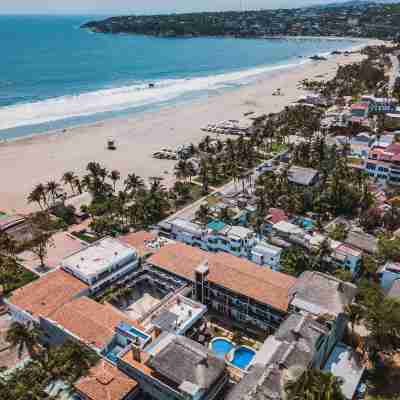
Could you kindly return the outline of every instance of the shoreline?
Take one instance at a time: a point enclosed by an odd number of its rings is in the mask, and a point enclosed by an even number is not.
[[[230,70],[203,76],[195,76],[187,78],[175,78],[186,85],[186,81],[201,87],[196,89],[188,88],[168,99],[169,93],[164,91],[169,87],[162,84],[156,88],[155,97],[151,95],[149,91],[136,90],[134,87],[124,86],[79,93],[75,96],[62,96],[50,98],[41,101],[30,103],[13,104],[3,108],[5,119],[0,131],[0,145],[17,140],[29,139],[33,136],[40,135],[55,134],[81,126],[95,125],[99,122],[117,118],[125,118],[131,115],[143,114],[176,104],[182,104],[193,101],[206,96],[211,96],[220,91],[218,87],[208,87],[204,80],[212,79],[224,86],[222,90],[229,92],[254,83],[265,75],[273,74],[285,69],[296,68],[306,63],[312,62],[311,57],[315,55],[328,58],[332,56],[332,51],[350,52],[359,50],[374,41],[368,40],[343,37],[339,39],[346,43],[345,47],[338,46],[335,50],[316,52],[312,54],[289,58],[285,61],[269,64],[261,64],[246,68]],[[13,124],[7,123],[7,110],[24,114],[27,107],[31,105],[35,105],[44,109],[52,106],[61,101],[67,101],[71,98],[77,98],[84,97],[87,104],[91,102],[91,96],[102,93],[102,95],[107,97],[109,91],[120,90],[133,90],[134,96],[144,94],[143,103],[127,105],[123,108],[117,103],[112,106],[111,102],[102,109],[93,110],[89,113],[77,109],[63,115],[49,115],[49,119],[43,119],[33,115],[28,118],[23,116],[20,121],[16,120]],[[331,40],[336,41],[337,37],[310,37],[316,40]],[[290,39],[308,40],[308,37],[290,37]],[[162,99],[167,96],[166,101]]]
[[[152,158],[153,152],[158,151],[163,147],[174,147],[192,142],[196,143],[207,135],[200,129],[211,123],[217,123],[223,120],[244,118],[244,113],[252,111],[257,115],[270,112],[278,112],[306,92],[297,87],[298,82],[306,78],[312,79],[318,76],[327,79],[335,74],[339,64],[350,64],[363,58],[358,52],[348,55],[333,55],[326,61],[305,63],[271,73],[262,74],[252,83],[228,91],[222,90],[206,96],[178,104],[172,104],[159,109],[134,115],[112,118],[85,125],[81,125],[65,130],[58,130],[16,139],[0,144],[0,163],[2,190],[0,198],[0,211],[28,213],[34,208],[26,204],[26,198],[34,185],[54,179],[59,181],[63,173],[70,170],[80,176],[84,174],[87,163],[91,161],[98,161],[110,170],[115,169],[120,170],[123,181],[127,174],[133,172],[146,179],[152,176],[163,176],[165,186],[170,186],[174,180],[173,173],[174,161],[156,160]],[[116,140],[117,149],[114,153],[106,149],[106,140],[111,136]],[[273,98],[272,93],[277,88],[282,88],[283,96]]]

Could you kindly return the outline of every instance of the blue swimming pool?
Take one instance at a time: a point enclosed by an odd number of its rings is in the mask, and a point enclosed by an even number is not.
[[[236,367],[241,369],[245,369],[248,367],[255,355],[255,351],[247,347],[241,346],[234,350],[234,352],[233,357],[230,363]]]
[[[216,231],[219,231],[223,229],[226,225],[223,221],[218,220],[214,220],[207,224],[209,229]]]
[[[130,336],[137,337],[141,339],[146,342],[150,339],[150,336],[130,325],[123,322],[119,322],[121,323],[117,326],[117,330]]]
[[[212,340],[211,344],[211,348],[216,355],[221,358],[225,358],[226,355],[234,348],[234,344],[230,341],[228,339],[222,338],[217,338]]]
[[[294,223],[296,224],[302,228],[307,231],[313,230],[315,226],[315,222],[312,219],[304,217],[299,217],[295,219]]]
[[[109,359],[111,361],[115,363],[117,363],[118,359],[118,355],[122,352],[123,348],[123,347],[116,344],[114,344],[105,352],[104,353],[105,357]]]

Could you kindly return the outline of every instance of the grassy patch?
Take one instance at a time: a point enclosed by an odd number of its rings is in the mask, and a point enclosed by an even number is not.
[[[282,143],[283,144],[277,143],[272,143],[271,150],[274,153],[278,153],[284,151],[288,149],[287,145]]]
[[[202,197],[203,197],[202,191],[202,187],[196,184],[190,183],[190,191],[191,199],[192,201],[196,201]]]
[[[202,187],[194,183],[186,183],[187,187],[189,187],[189,193],[186,199],[181,199],[177,205],[178,210],[183,208],[190,204],[195,202],[204,196],[203,194]]]
[[[12,281],[8,282],[7,285],[4,285],[4,292],[5,296],[6,296],[10,295],[13,291],[22,287],[32,282],[37,279],[38,279],[38,276],[29,270],[20,265],[16,271],[14,272]]]
[[[230,176],[224,177],[219,176],[216,180],[209,177],[209,186],[216,187],[222,186],[226,184],[232,180],[232,179]],[[194,181],[201,185],[202,185],[202,181],[200,177],[197,177],[192,180]]]
[[[209,207],[213,207],[214,206],[221,201],[221,200],[220,196],[214,194],[207,197],[206,201]]]
[[[98,240],[97,238],[87,234],[83,232],[75,232],[77,231],[71,233],[71,234],[81,240],[88,243],[92,243]]]

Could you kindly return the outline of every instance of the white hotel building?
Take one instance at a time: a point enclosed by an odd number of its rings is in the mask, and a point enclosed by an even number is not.
[[[271,245],[264,240],[258,239],[253,230],[240,226],[235,226],[227,225],[221,222],[214,223],[210,223],[207,227],[203,227],[198,224],[180,218],[176,218],[169,222],[171,235],[172,238],[192,246],[196,246],[206,251],[217,252],[223,252],[231,254],[235,256],[245,258],[261,266],[269,267],[275,270],[280,270],[280,257],[283,250],[276,246]]]
[[[91,292],[95,292],[108,286],[138,268],[139,263],[139,259],[138,255],[134,249],[113,238],[107,237],[94,243],[88,247],[74,253],[62,260],[61,266],[64,270],[86,283],[89,287]]]

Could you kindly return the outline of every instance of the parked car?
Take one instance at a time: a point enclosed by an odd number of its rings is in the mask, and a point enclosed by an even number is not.
[[[268,161],[263,163],[256,168],[256,171],[260,173],[271,171],[273,170],[273,166],[271,161]]]

